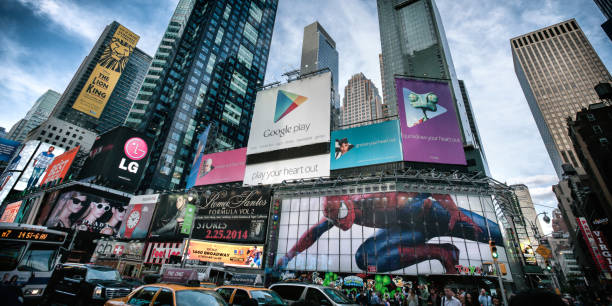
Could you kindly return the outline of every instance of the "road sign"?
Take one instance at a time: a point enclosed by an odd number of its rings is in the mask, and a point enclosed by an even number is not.
[[[550,249],[540,244],[536,250],[536,254],[537,253],[541,255],[545,258],[550,258],[552,254]]]

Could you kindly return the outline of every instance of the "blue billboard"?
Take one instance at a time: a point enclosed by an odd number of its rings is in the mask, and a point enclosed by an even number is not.
[[[333,131],[331,135],[331,149],[330,147],[331,170],[394,162],[402,160],[401,140],[399,129],[399,124],[397,120],[393,120],[380,123],[342,130]]]
[[[17,149],[19,147],[20,143],[9,139],[4,138],[0,138],[0,161],[3,161],[8,162]]]

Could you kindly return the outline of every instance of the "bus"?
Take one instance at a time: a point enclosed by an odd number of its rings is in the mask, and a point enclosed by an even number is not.
[[[60,260],[60,250],[66,240],[67,233],[55,230],[51,230],[45,227],[32,225],[12,223],[0,223],[0,276],[2,284],[21,286],[26,303],[31,303],[42,298],[46,285],[50,279],[55,266]]]

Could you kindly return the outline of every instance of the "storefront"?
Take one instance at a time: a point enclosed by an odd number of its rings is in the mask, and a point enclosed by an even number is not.
[[[159,273],[163,264],[171,263],[171,256],[177,256],[175,258],[179,257],[179,262],[183,251],[183,242],[148,242],[145,247],[142,274],[146,274]]]
[[[144,242],[127,242],[108,240],[99,240],[95,251],[90,261],[97,264],[111,267],[119,271],[122,276],[127,277],[139,278],[142,269]]]

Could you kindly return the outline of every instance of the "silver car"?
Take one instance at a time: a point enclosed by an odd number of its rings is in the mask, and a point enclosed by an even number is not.
[[[325,286],[305,283],[277,283],[270,286],[269,288],[277,293],[286,301],[290,304],[296,302],[304,302],[309,305],[328,305],[332,306],[341,305],[357,305],[339,290]]]

